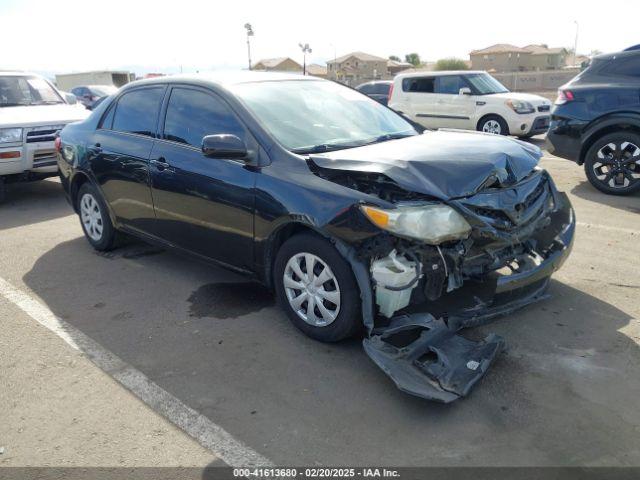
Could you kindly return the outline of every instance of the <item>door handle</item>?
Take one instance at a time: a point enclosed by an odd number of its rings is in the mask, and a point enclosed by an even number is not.
[[[158,171],[162,172],[163,171],[167,169],[168,169],[172,170],[169,164],[164,157],[158,157],[160,158],[150,160],[150,164],[156,167]]]
[[[102,148],[100,143],[97,143],[92,146],[87,149],[93,154],[96,155],[102,153]]]

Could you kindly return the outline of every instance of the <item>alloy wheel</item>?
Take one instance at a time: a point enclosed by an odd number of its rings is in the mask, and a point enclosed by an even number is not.
[[[495,134],[499,135],[502,133],[502,129],[499,122],[497,120],[491,119],[485,122],[482,129],[483,132]]]
[[[315,255],[304,252],[295,255],[290,258],[285,267],[283,277],[285,293],[291,307],[302,320],[315,327],[324,327],[334,322],[340,311],[340,291],[336,276],[325,262]]]
[[[640,180],[640,148],[636,145],[627,141],[613,142],[608,143],[599,149],[596,155],[596,159],[592,167],[596,178],[604,184],[612,188],[625,188]]]
[[[93,240],[97,242],[101,240],[103,232],[103,222],[99,204],[98,203],[94,196],[89,193],[85,193],[80,200],[80,208],[81,220],[88,236]]]

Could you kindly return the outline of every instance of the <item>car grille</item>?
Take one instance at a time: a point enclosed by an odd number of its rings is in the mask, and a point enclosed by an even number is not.
[[[26,134],[26,143],[50,142],[55,140],[55,134],[65,126],[63,125],[51,125],[53,126],[32,127]]]
[[[537,107],[537,110],[540,112],[549,112],[550,110],[550,105],[541,105]]]
[[[35,151],[33,159],[33,167],[35,168],[55,165],[57,163],[56,154],[55,150],[43,150],[41,151]]]
[[[535,179],[525,181],[515,187],[495,190],[491,192],[482,192],[464,202],[469,209],[496,228],[502,230],[512,230],[521,228],[536,220],[544,209],[546,201],[550,194],[547,177],[540,175]],[[507,191],[520,190],[525,188],[528,192],[523,200],[515,204],[511,204],[513,208],[498,209],[490,207],[495,195],[508,195]],[[509,200],[505,201],[504,204],[510,204]]]
[[[536,131],[541,130],[545,130],[549,127],[550,121],[549,116],[544,116],[546,117],[540,117],[535,120],[533,125],[532,130]]]

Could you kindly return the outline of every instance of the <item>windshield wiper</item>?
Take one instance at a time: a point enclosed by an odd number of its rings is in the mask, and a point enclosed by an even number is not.
[[[304,147],[293,149],[291,151],[298,154],[307,154],[328,152],[342,149],[353,148],[363,145],[359,143],[357,144],[348,143],[350,144],[336,144],[326,143],[324,144],[320,144],[308,147]]]
[[[0,107],[4,107],[21,106],[26,106],[30,104],[28,103],[17,103],[13,102],[15,103],[0,103]]]
[[[29,104],[31,105],[43,105],[60,104],[64,102],[53,100],[49,100],[47,101],[43,101],[33,102]]]
[[[363,145],[367,145],[384,142],[392,140],[406,138],[414,135],[415,134],[399,133],[393,134],[387,134],[381,135],[363,144]]]

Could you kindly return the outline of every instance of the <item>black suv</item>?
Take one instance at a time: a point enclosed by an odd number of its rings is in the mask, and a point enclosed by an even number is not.
[[[622,52],[602,55],[594,58],[590,66],[568,83],[561,87],[553,112],[547,138],[550,144],[549,151],[555,155],[576,161],[580,165],[584,164],[587,177],[593,186],[607,194],[626,195],[640,190],[640,50],[632,48]]]

